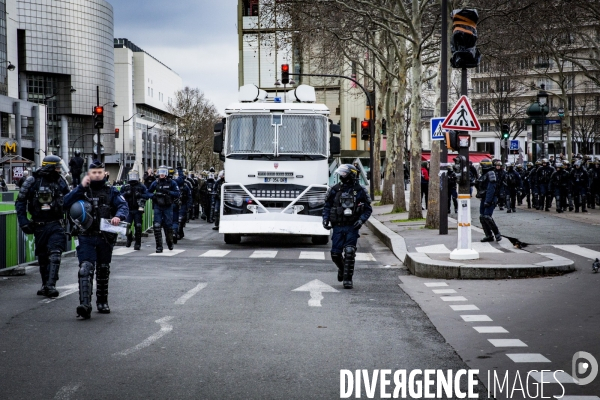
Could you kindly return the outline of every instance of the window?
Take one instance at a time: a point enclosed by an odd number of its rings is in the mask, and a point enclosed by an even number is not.
[[[478,102],[476,103],[475,104],[475,113],[479,115],[489,115],[491,112],[490,102]]]
[[[490,63],[483,61],[477,66],[476,71],[478,73],[485,73],[489,72],[489,64]]]
[[[477,151],[494,155],[495,151],[495,143],[493,142],[477,142]]]
[[[500,79],[496,81],[496,91],[501,92],[509,92],[510,90],[510,80],[508,79]]]
[[[351,134],[353,135],[357,135],[357,126],[358,122],[357,118],[351,118]]]
[[[564,80],[565,88],[567,89],[571,89],[574,87],[575,81],[575,76],[566,76]]]
[[[476,81],[475,84],[475,92],[478,93],[489,93],[489,81]]]
[[[491,130],[491,124],[488,122],[483,122],[485,123],[481,123],[482,132],[490,132]]]
[[[259,6],[259,1],[257,0],[244,0],[243,3],[243,15],[244,17],[251,16],[258,16]]]
[[[148,87],[148,94],[149,98],[151,95],[151,89],[152,88]]]
[[[518,65],[519,69],[531,69],[531,58],[529,57],[523,57],[518,61]]]
[[[510,102],[509,100],[505,100],[499,102],[495,104],[495,109],[497,114],[499,115],[503,115],[510,114],[511,111]]]

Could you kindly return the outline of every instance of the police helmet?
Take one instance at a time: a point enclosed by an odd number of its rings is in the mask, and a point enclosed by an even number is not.
[[[48,155],[43,159],[42,164],[42,171],[47,172],[55,172],[56,170],[61,168],[61,163],[62,159],[59,157],[55,155]]]
[[[594,162],[595,165],[600,165],[600,158],[597,157]]]
[[[507,169],[510,168],[514,167],[514,164],[511,162],[507,162],[505,165]]]
[[[357,168],[351,164],[344,164],[337,168],[338,169],[334,172],[340,176],[340,180],[344,183],[350,183],[354,182],[358,180],[358,175],[359,173]]]
[[[175,169],[173,167],[169,166],[168,168],[167,166],[168,172],[169,177],[172,177],[175,173]]]
[[[529,169],[534,167],[534,164],[532,162],[528,162],[527,164],[527,168]]]
[[[487,158],[483,158],[479,163],[483,171],[492,169],[493,165],[491,160]]]
[[[549,160],[547,158],[543,158],[542,160],[542,164],[548,164]]]
[[[558,170],[558,168],[562,168],[564,167],[563,163],[561,163],[560,161],[556,163],[555,166]]]
[[[81,154],[82,153],[78,150],[75,150],[74,152],[74,156],[79,157]]]
[[[497,160],[493,162],[494,166],[498,167],[498,166],[502,167],[503,165],[501,161],[499,160]]]
[[[90,228],[93,222],[93,212],[92,205],[88,202],[83,200],[79,200],[73,204],[70,208],[69,212],[69,216],[72,222],[79,230],[84,231]]]
[[[215,172],[215,168],[214,167],[210,167],[209,172],[214,173]]]
[[[536,159],[535,165],[540,166],[542,165],[542,162],[539,158],[537,161]]]
[[[139,172],[136,170],[133,169],[128,172],[128,182],[139,182],[140,179]]]
[[[163,175],[167,176],[169,172],[167,166],[162,165],[158,167],[157,174],[159,175]]]
[[[521,170],[523,169],[523,165],[521,164],[517,164],[516,167],[516,169]]]
[[[577,168],[581,167],[582,163],[582,162],[583,161],[579,160],[575,162],[574,165]]]

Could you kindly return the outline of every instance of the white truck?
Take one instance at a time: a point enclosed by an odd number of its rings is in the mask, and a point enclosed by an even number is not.
[[[328,187],[329,175],[329,158],[340,154],[340,138],[334,135],[340,133],[340,127],[331,123],[328,118],[330,111],[324,104],[317,104],[314,88],[304,85],[267,101],[267,93],[252,85],[240,87],[239,102],[227,107],[223,121],[215,126],[214,149],[225,163],[225,183],[222,187],[219,230],[227,244],[239,244],[243,235],[286,235],[311,236],[313,244],[327,244],[330,232],[322,227],[322,212]]]

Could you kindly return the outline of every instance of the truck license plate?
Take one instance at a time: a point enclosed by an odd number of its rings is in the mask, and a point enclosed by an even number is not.
[[[263,182],[268,183],[287,183],[287,178],[263,178],[266,180]]]

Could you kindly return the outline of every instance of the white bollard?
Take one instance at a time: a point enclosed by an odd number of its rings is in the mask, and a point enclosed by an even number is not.
[[[476,250],[472,249],[471,242],[471,199],[469,194],[458,194],[458,201],[458,235],[457,248],[450,253],[450,260],[472,260],[479,259],[479,254]]]

